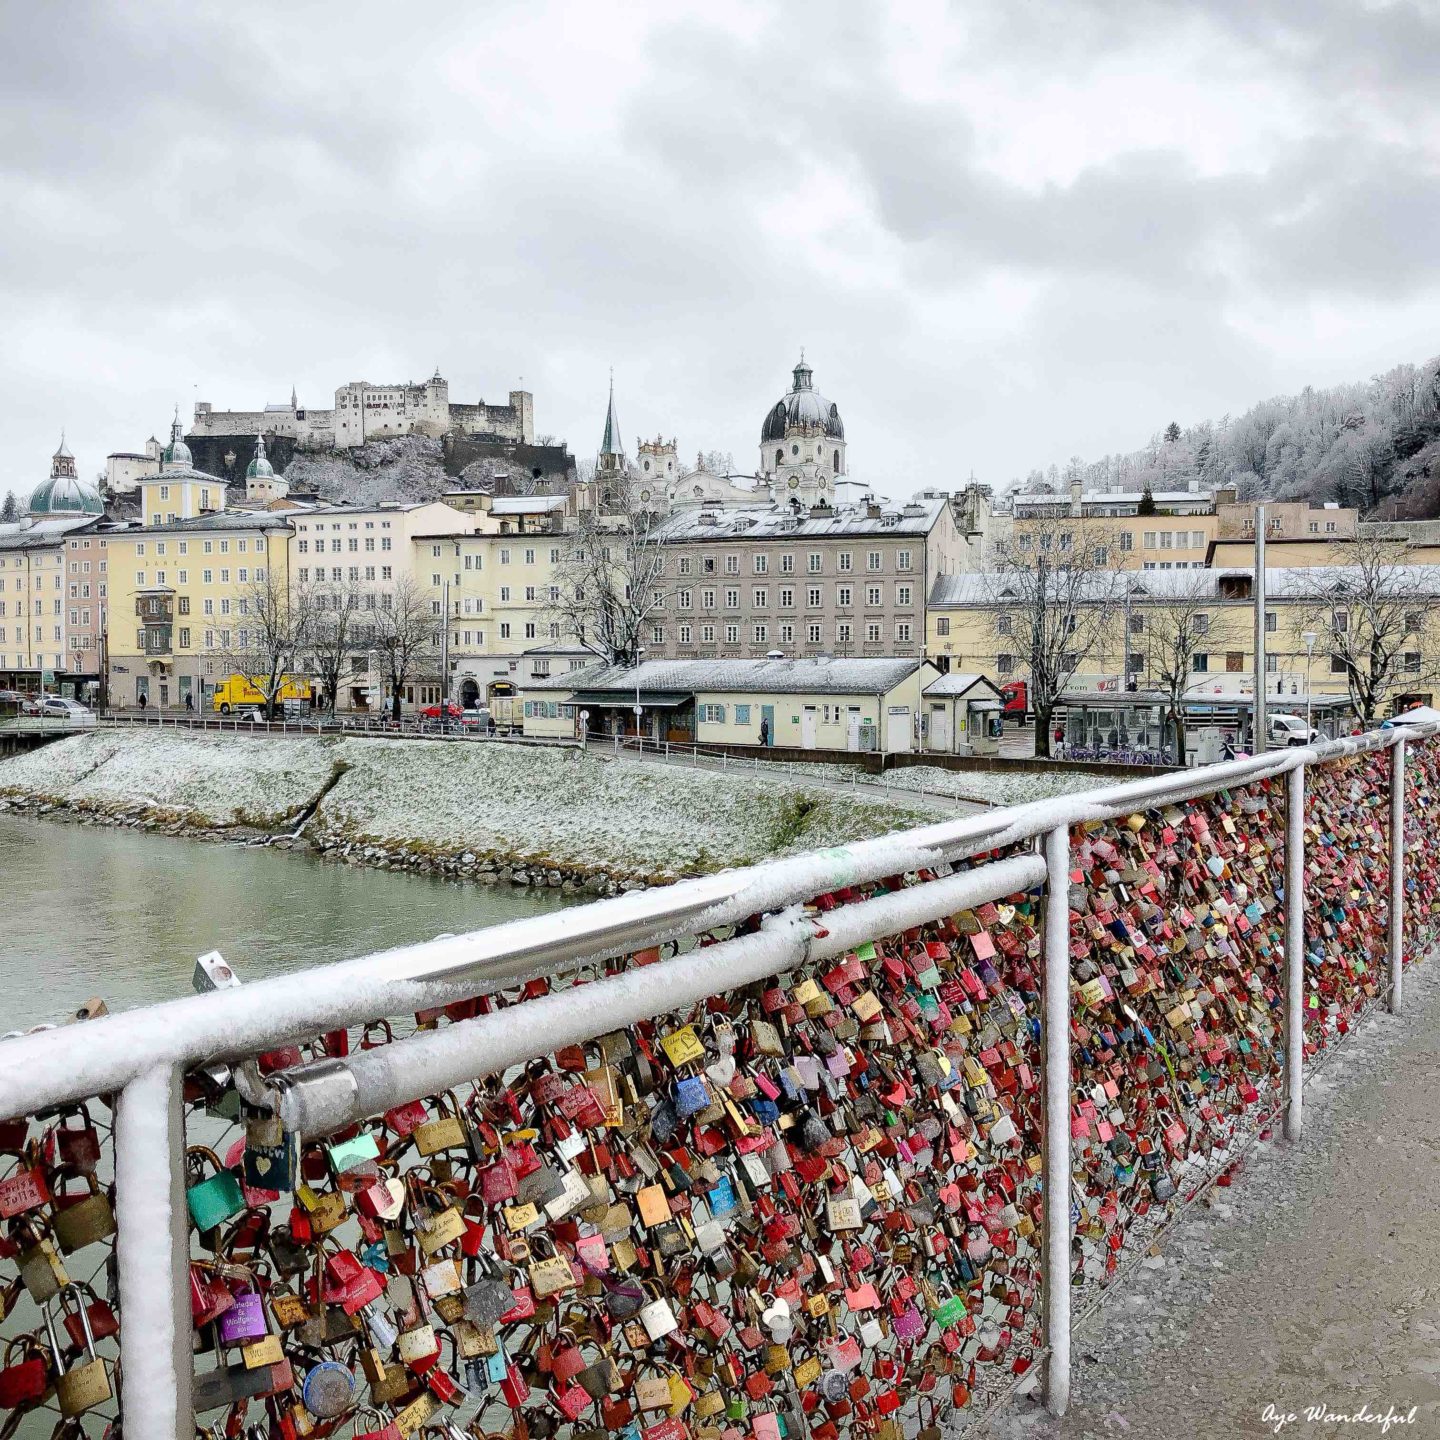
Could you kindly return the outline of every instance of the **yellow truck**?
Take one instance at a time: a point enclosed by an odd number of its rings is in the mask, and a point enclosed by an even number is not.
[[[263,709],[265,702],[261,687],[267,681],[265,676],[251,678],[233,673],[228,679],[216,687],[213,699],[213,709],[224,716],[240,710]],[[312,698],[310,681],[285,675],[275,698],[276,710],[287,702],[302,702],[308,704]]]

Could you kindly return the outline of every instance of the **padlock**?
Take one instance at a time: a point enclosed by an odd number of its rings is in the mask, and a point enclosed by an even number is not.
[[[101,1157],[101,1144],[99,1133],[90,1117],[88,1107],[83,1103],[63,1114],[56,1128],[47,1133],[45,1144],[45,1158],[50,1167],[62,1167],[72,1172],[92,1173],[97,1167]],[[80,1119],[80,1128],[73,1128],[66,1122],[72,1119]]]
[[[51,1362],[39,1340],[30,1334],[8,1337],[4,1344],[3,1358],[0,1362],[0,1409],[17,1410],[34,1404],[44,1398],[51,1388],[52,1380]]]
[[[95,1352],[95,1344],[86,1312],[82,1307],[80,1312],[84,1341],[80,1358],[71,1369],[65,1370],[50,1308],[46,1306],[44,1310],[44,1322],[52,1353],[56,1378],[56,1398],[61,1414],[68,1418],[80,1415],[112,1398],[112,1387],[104,1363]]]
[[[647,1290],[653,1289],[655,1298],[640,1307],[638,1314],[639,1320],[651,1342],[662,1339],[678,1330],[679,1323],[668,1301],[655,1282],[646,1285]]]
[[[87,1187],[87,1193],[79,1197],[71,1196],[64,1187],[65,1183],[62,1177],[61,1188],[52,1192],[54,1234],[63,1253],[70,1254],[116,1234],[116,1223],[111,1201],[94,1174],[87,1171],[80,1174]]]
[[[51,1299],[70,1283],[70,1277],[50,1236],[40,1235],[30,1244],[21,1249],[18,1258],[18,1267],[23,1284],[32,1299],[41,1305]]]
[[[299,1134],[285,1130],[278,1113],[245,1106],[242,1110],[245,1126],[243,1161],[243,1178],[245,1184],[259,1190],[281,1192],[294,1191],[299,1177],[300,1163]]]
[[[239,1180],[233,1171],[226,1169],[214,1151],[205,1146],[191,1146],[186,1149],[187,1172],[193,1176],[203,1176],[203,1163],[208,1161],[215,1173],[209,1177],[197,1179],[187,1186],[187,1206],[197,1230],[204,1234],[244,1211],[246,1207]]]
[[[306,1409],[319,1420],[334,1419],[347,1412],[353,1403],[358,1387],[354,1372],[347,1366],[329,1359],[319,1362],[306,1373],[301,1385],[301,1396]]]

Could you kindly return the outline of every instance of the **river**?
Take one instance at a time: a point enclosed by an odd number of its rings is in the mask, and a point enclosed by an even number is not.
[[[557,909],[574,900],[547,890],[478,884],[321,862],[308,854],[202,842],[129,830],[0,815],[0,1031],[60,1018],[97,994],[115,1011],[190,993],[195,958],[218,949],[246,981],[326,963],[449,932],[454,934]]]

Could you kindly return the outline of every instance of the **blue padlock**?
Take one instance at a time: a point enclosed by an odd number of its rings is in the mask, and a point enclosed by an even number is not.
[[[358,1386],[356,1376],[347,1366],[332,1360],[325,1360],[318,1363],[307,1372],[301,1386],[302,1400],[307,1410],[318,1419],[333,1419],[345,1414],[353,1405]]]
[[[704,1080],[697,1076],[680,1078],[676,1083],[673,1103],[678,1114],[683,1118],[706,1108],[711,1102]]]

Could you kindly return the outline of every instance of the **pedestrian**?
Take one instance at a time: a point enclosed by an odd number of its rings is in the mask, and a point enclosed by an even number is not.
[[[137,700],[138,706],[142,711],[147,707],[147,694],[143,690],[138,693]]]
[[[1054,754],[1059,755],[1063,753],[1065,736],[1063,725],[1057,723],[1053,735]]]
[[[759,742],[762,747],[769,746],[769,723],[768,718],[762,718],[760,727]]]
[[[185,707],[187,711],[193,713],[194,709],[193,693],[187,691],[185,698]]]

